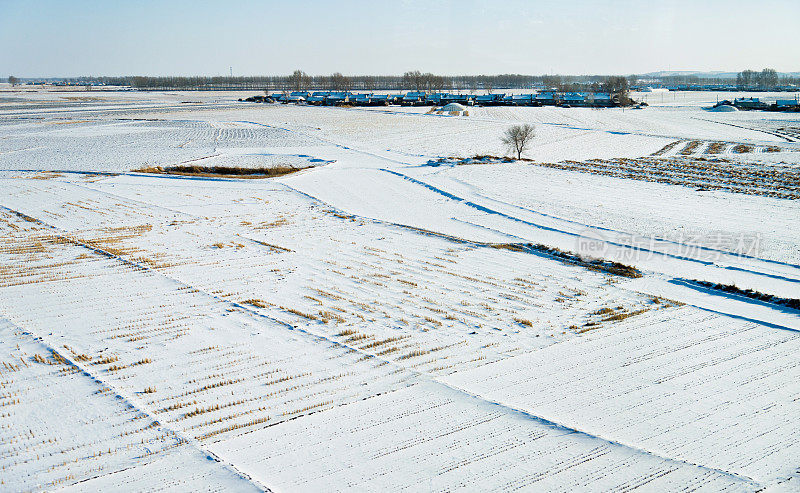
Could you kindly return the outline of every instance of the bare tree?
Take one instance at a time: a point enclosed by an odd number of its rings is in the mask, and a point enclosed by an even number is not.
[[[506,130],[501,140],[507,147],[509,151],[516,153],[517,159],[521,159],[522,154],[529,146],[535,136],[535,128],[531,125],[526,124],[522,125],[515,125]]]
[[[605,78],[601,86],[604,91],[611,94],[624,93],[628,92],[629,88],[629,82],[627,78],[622,76],[610,76]]]
[[[363,88],[366,90],[371,91],[375,89],[376,88],[376,84],[375,77],[371,76],[364,76],[363,79]]]
[[[310,77],[306,73],[301,70],[295,70],[290,77],[290,85],[294,91],[299,91],[306,90],[310,84]]]
[[[759,86],[764,89],[770,89],[775,88],[778,84],[779,78],[777,73],[775,69],[765,68],[757,76],[759,79]]]
[[[19,83],[19,79],[16,77],[12,75],[9,75],[7,79],[9,84],[12,86],[14,86],[18,84]]]
[[[629,91],[629,87],[628,78],[621,76],[611,76],[605,78],[601,86],[604,92],[610,93],[615,102],[622,106],[628,106],[633,104],[635,102],[630,98]]]
[[[483,86],[487,93],[488,94],[492,94],[493,90],[493,81],[491,77],[484,77],[483,80]]]
[[[349,91],[351,87],[351,82],[349,78],[338,72],[336,72],[330,76],[330,85],[334,90],[341,91]]]
[[[423,79],[423,75],[420,71],[416,70],[417,71],[408,71],[403,74],[403,83],[406,88],[412,88],[417,91],[421,91],[424,83]]]
[[[757,73],[752,70],[745,70],[737,75],[737,82],[738,86],[751,87],[755,84],[756,74]]]
[[[422,88],[426,91],[431,91],[433,87],[434,81],[435,76],[431,73],[425,73],[421,75],[421,80]]]
[[[445,77],[441,76],[433,76],[432,84],[434,89],[438,91],[443,91],[445,88],[447,84]]]

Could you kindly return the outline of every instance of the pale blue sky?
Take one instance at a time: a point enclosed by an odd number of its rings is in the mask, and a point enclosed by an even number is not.
[[[227,74],[231,65],[235,75],[286,74],[299,67],[310,74],[363,73],[397,74],[415,69],[443,74],[524,73],[623,74],[665,70],[726,70],[772,67],[780,71],[800,71],[800,0],[763,0],[755,3],[736,0],[572,1],[401,0],[389,2],[353,0],[292,2],[242,0],[229,2],[196,1],[104,0],[40,1],[0,0],[0,76],[11,74],[23,77],[101,75]]]

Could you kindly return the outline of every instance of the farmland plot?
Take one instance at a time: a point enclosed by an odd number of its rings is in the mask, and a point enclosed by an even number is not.
[[[699,463],[761,481],[771,477],[788,477],[797,469],[793,459],[797,454],[797,429],[793,421],[800,411],[797,401],[800,394],[795,382],[800,374],[800,366],[794,357],[800,340],[800,333],[759,326],[686,307],[642,316],[619,325],[614,332],[596,333],[469,372],[455,374],[446,381],[490,399],[596,434],[692,463]],[[532,367],[540,370],[534,373],[524,373],[519,370]],[[593,371],[584,373],[590,362]],[[570,388],[569,394],[559,389]]]
[[[726,232],[735,236],[761,234],[761,254],[764,258],[795,264],[800,263],[798,240],[795,230],[800,209],[797,201],[726,193],[707,188],[701,183],[676,186],[670,183],[644,180],[634,182],[616,179],[613,173],[590,174],[576,166],[568,165],[493,164],[434,168],[428,167],[403,171],[411,176],[475,202],[500,210],[511,204],[510,212],[515,215],[528,214],[531,221],[547,226],[577,232],[585,231],[593,226],[606,229],[597,232],[601,237],[613,230],[686,242],[710,237],[716,232]],[[775,173],[787,172],[789,177],[796,176],[797,168],[776,167]],[[797,185],[790,185],[792,194],[796,193]],[[766,186],[771,188],[772,180],[767,180]],[[612,166],[611,171],[616,174],[619,170]],[[658,196],[658,204],[651,199]]]
[[[80,488],[112,487],[118,489],[137,487],[150,489],[167,485],[178,489],[210,490],[222,488],[238,491],[256,491],[257,487],[238,472],[215,461],[191,446],[183,436],[161,426],[154,417],[137,406],[135,398],[115,392],[82,366],[89,360],[69,347],[53,347],[38,337],[5,319],[0,319],[2,378],[3,453],[0,457],[3,472],[2,487],[19,491],[49,489],[81,484]]]
[[[796,297],[800,274],[797,252],[796,147],[739,115],[725,126],[689,106],[652,108],[654,113],[533,108],[484,108],[463,117],[426,116],[417,109],[356,109],[237,105],[228,96],[155,94],[56,103],[41,95],[0,109],[0,337],[0,453],[3,487],[15,490],[71,489],[341,491],[389,490],[664,491],[756,491],[767,487],[794,489],[797,484],[798,322],[796,310],[692,285],[691,279],[730,283],[789,298]],[[538,121],[543,162],[431,166],[428,161],[444,156],[499,151],[495,136],[515,121]],[[128,172],[144,165],[169,165],[198,159],[205,164],[318,166],[277,179],[254,180],[183,177]],[[764,245],[743,256],[718,243],[686,252],[694,240],[694,233],[760,234]],[[634,266],[607,271],[573,253],[583,240],[601,234],[609,247],[602,255]],[[725,174],[707,164],[713,149]],[[655,237],[645,244],[625,242],[633,235]],[[740,144],[755,152],[727,152]]]

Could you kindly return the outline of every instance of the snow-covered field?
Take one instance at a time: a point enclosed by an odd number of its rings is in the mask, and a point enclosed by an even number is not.
[[[468,116],[425,115],[426,108],[325,108],[237,103],[238,93],[47,92],[4,88],[0,101],[0,490],[429,491],[799,491],[800,487],[800,311],[699,286],[694,280],[731,284],[784,298],[800,298],[800,142],[798,114],[704,111],[718,96],[713,93],[650,94],[646,110],[472,107]],[[177,165],[313,167],[274,180],[149,175],[133,169]],[[535,124],[537,136],[526,161],[462,164],[458,158],[504,154],[498,137],[519,121]],[[641,278],[616,275],[546,249],[597,256],[636,267]]]

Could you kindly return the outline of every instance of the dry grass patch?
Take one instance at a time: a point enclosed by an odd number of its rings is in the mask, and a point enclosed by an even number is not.
[[[702,145],[702,141],[690,141],[679,153],[682,155],[690,155],[696,152],[698,148]]]
[[[371,342],[368,344],[361,347],[362,350],[366,350],[376,348],[388,344],[400,341],[411,336],[402,336],[392,337],[385,339]]]
[[[64,175],[59,173],[53,172],[41,172],[27,178],[37,180],[46,180],[63,177]]]
[[[286,175],[311,167],[299,167],[284,166],[252,168],[242,167],[212,166],[195,166],[183,165],[185,166],[155,167],[146,167],[133,170],[135,172],[155,174],[165,174],[187,176],[212,177],[241,178],[268,178]]]
[[[708,282],[708,281],[695,280],[691,282],[706,288],[753,299],[790,308],[796,310],[800,310],[800,299],[794,298],[784,298],[755,291],[751,289],[743,289],[739,288],[734,284],[724,284]]]
[[[404,360],[408,359],[425,355],[430,353],[430,351],[426,350],[415,350],[403,355],[402,355],[397,358],[398,362],[400,360]]]
[[[668,152],[678,145],[683,142],[679,140],[668,144],[658,151],[654,153],[650,155],[654,156],[660,156]]]
[[[712,142],[708,147],[705,152],[707,154],[717,154],[722,153],[727,146],[727,144],[720,142]]]
[[[350,334],[343,342],[344,344],[348,344],[356,342],[363,341],[374,338],[374,336],[357,332],[358,331],[344,331],[339,334],[346,332]]]
[[[731,192],[791,199],[800,198],[800,174],[795,166],[777,165],[768,167],[743,165],[723,157],[695,157],[683,156],[664,158],[630,158],[592,159],[585,161],[564,160],[558,163],[533,163],[537,166],[614,177],[698,188],[706,190],[722,190]],[[745,144],[740,144],[737,151],[750,152]]]
[[[254,306],[258,308],[267,308],[269,304],[265,301],[260,299],[248,299],[241,302],[239,303],[242,304],[246,304]]]
[[[319,318],[315,315],[307,313],[291,308],[287,308],[281,307],[282,308],[288,312],[301,317],[311,320],[318,320]]]
[[[647,312],[650,308],[645,308],[643,309],[637,310],[630,312],[619,312],[602,319],[603,322],[610,321],[621,321],[634,316]]]
[[[329,311],[323,311],[321,310],[317,312],[319,317],[323,322],[328,323],[332,320],[337,322],[342,323],[346,322],[346,319],[336,313]]]
[[[579,265],[593,271],[600,271],[619,276],[631,278],[637,278],[642,277],[641,272],[634,267],[616,262],[598,259],[586,259],[577,254],[539,244],[505,243],[507,244],[489,244],[492,248],[508,250],[518,252],[537,252],[546,254],[568,263]],[[563,296],[568,296],[561,293],[559,293]]]
[[[120,359],[116,356],[106,356],[102,358],[97,360],[92,363],[94,365],[108,364],[116,362]]]

